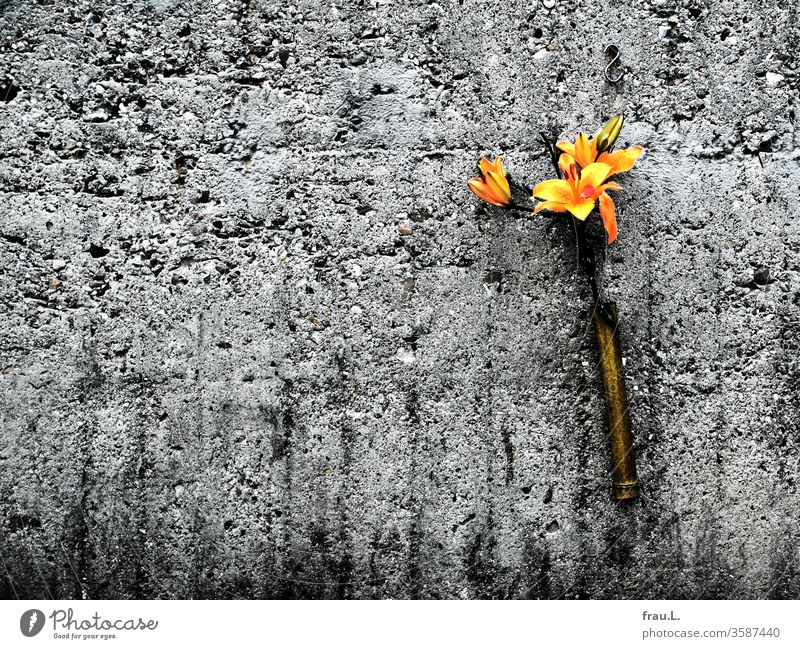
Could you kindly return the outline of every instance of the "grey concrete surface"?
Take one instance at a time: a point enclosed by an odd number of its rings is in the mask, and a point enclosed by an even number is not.
[[[0,596],[33,598],[381,598],[792,598],[800,596],[798,464],[800,292],[800,180],[797,124],[799,21],[797,2],[681,0],[566,2],[251,0],[94,2],[0,0],[0,416]],[[648,149],[619,193],[620,238],[605,252],[603,295],[618,302],[643,498],[628,504],[613,503],[589,292],[576,268],[572,232],[536,217],[481,207],[465,186],[480,155],[502,153],[515,176],[534,184],[551,173],[537,135],[542,128],[592,131],[616,111],[628,116],[621,140]],[[606,43],[618,43],[626,77],[617,87],[603,80]]]

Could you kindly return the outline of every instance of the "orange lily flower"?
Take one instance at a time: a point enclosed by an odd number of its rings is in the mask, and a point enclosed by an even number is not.
[[[615,182],[605,182],[614,171],[609,164],[602,162],[592,162],[579,171],[576,161],[570,154],[565,153],[560,156],[559,165],[564,175],[564,179],[551,179],[538,184],[533,191],[533,196],[542,200],[536,207],[534,213],[546,209],[556,212],[569,212],[580,220],[584,220],[589,216],[599,198],[601,217],[608,235],[609,243],[613,242],[617,234],[617,230],[613,202],[605,190],[619,190],[623,189]]]
[[[611,175],[630,170],[636,160],[645,150],[640,146],[636,146],[615,152],[609,152],[615,141],[622,127],[623,119],[621,115],[616,115],[602,128],[595,135],[590,141],[584,133],[579,133],[574,144],[566,141],[558,142],[557,148],[573,157],[579,166],[585,167],[594,162],[602,162],[608,164],[612,169]]]
[[[511,205],[511,190],[506,171],[502,164],[502,159],[498,155],[493,163],[484,158],[480,161],[479,166],[482,176],[473,178],[468,181],[469,188],[481,199],[493,205],[501,207],[507,207]]]

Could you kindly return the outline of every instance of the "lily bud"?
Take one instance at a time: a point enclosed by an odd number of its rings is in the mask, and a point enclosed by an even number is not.
[[[614,115],[598,133],[595,139],[596,150],[599,154],[610,150],[616,141],[623,124],[623,115]]]

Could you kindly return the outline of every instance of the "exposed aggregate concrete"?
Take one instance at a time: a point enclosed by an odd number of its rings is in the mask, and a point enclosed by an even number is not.
[[[122,598],[345,597],[496,598],[799,597],[800,587],[798,466],[800,295],[800,152],[796,131],[800,26],[797,3],[682,0],[566,2],[393,1],[136,0],[112,3],[0,0],[0,537],[0,596]],[[465,186],[480,155],[501,153],[516,177],[533,183],[551,174],[538,132],[592,130],[617,111],[627,115],[621,139],[648,151],[621,183],[619,240],[604,253],[603,292],[618,303],[643,498],[633,503],[613,503],[589,291],[577,270],[572,233],[540,216],[514,215],[479,205]],[[619,45],[624,81],[614,86],[603,79],[606,44]]]

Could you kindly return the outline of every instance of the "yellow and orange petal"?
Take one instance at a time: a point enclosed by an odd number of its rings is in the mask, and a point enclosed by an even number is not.
[[[493,205],[500,206],[505,206],[501,199],[494,193],[484,179],[476,177],[468,180],[468,185],[475,195],[482,200]]]
[[[573,187],[567,180],[559,179],[552,179],[541,182],[535,186],[532,193],[534,197],[547,201],[565,204],[573,201],[574,197]]]
[[[611,175],[630,170],[637,159],[645,150],[640,146],[634,146],[630,148],[609,153],[602,153],[597,162],[603,162],[611,166],[612,170]]]
[[[575,156],[575,144],[567,141],[560,141],[556,143],[556,148],[569,155],[574,158]]]
[[[481,173],[485,176],[492,171],[500,171],[502,168],[502,160],[498,157],[496,157],[494,162],[491,162],[485,157],[480,160],[479,164]]]
[[[600,194],[599,201],[599,208],[604,227],[608,235],[608,244],[613,243],[617,236],[617,227],[615,215],[615,207],[612,199],[604,192]]]
[[[492,192],[504,206],[511,203],[511,192],[509,183],[505,176],[493,171],[490,171],[485,178],[487,184]]]
[[[595,205],[596,199],[579,199],[579,200],[565,204],[564,207],[578,219],[582,221],[588,217]]]
[[[622,187],[617,183],[611,180],[610,182],[602,184],[597,190],[598,194],[603,192],[607,190],[614,190],[621,191]]]
[[[502,157],[496,156],[494,163],[491,163],[484,157],[481,162],[481,168],[487,182],[493,189],[497,197],[502,198],[505,204],[511,203],[511,190],[506,171],[502,163]]]
[[[556,201],[543,201],[536,206],[534,210],[533,214],[536,214],[543,210],[547,210],[561,213],[567,211],[563,203]]]
[[[597,151],[594,144],[594,140],[590,141],[585,133],[579,133],[576,139],[574,157],[577,162],[583,169],[594,162],[597,155]]]
[[[592,163],[583,168],[581,172],[577,187],[577,195],[584,199],[590,198],[594,201],[599,193],[598,189],[608,177],[611,173],[611,167],[607,164],[599,162]]]

